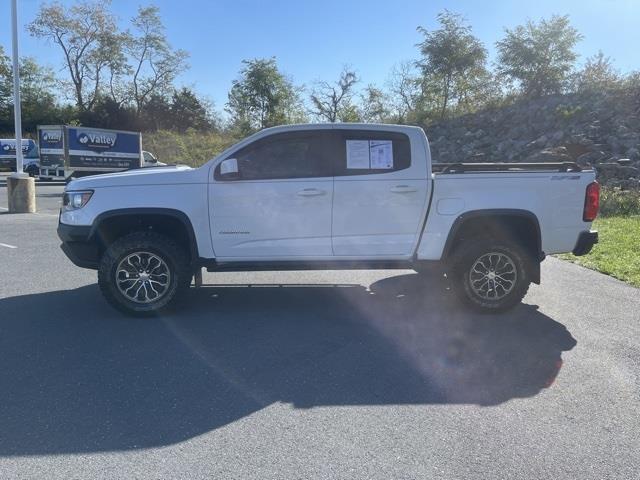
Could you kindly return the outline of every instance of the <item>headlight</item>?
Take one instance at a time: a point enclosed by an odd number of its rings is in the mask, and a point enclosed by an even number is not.
[[[93,190],[88,190],[86,191],[75,191],[65,192],[63,196],[63,211],[70,211],[79,209],[85,206],[88,202],[93,194]]]

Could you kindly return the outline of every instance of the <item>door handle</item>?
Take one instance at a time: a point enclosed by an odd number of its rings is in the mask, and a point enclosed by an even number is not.
[[[308,197],[324,195],[326,194],[326,191],[314,188],[307,188],[297,192],[298,197],[299,196]]]
[[[400,194],[417,192],[418,189],[416,187],[412,187],[408,185],[395,185],[397,186],[391,187],[390,191],[394,193],[402,193]]]

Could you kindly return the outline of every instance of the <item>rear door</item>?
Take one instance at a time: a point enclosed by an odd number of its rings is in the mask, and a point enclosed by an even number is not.
[[[412,157],[425,148],[415,145],[413,156],[411,141],[405,133],[371,130],[346,130],[338,130],[333,156],[335,164],[333,215],[332,222],[332,241],[333,251],[336,256],[389,257],[405,257],[413,254],[427,201],[429,184],[426,178],[426,166],[424,161],[418,162]]]
[[[333,190],[332,165],[326,151],[328,130],[311,130],[274,134],[256,141],[229,156],[236,159],[238,172],[235,178],[227,178],[221,173],[219,164],[214,170],[214,179],[209,188],[211,232],[216,257],[239,260],[258,259],[293,259],[305,257],[328,257],[332,256],[331,235],[331,213]]]

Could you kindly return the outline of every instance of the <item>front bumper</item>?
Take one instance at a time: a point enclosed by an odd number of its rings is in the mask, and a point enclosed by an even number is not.
[[[598,232],[592,230],[590,231],[585,231],[581,232],[579,236],[576,244],[572,252],[575,256],[582,256],[588,254],[592,249],[594,245],[598,243]]]
[[[91,239],[91,226],[76,226],[59,223],[57,230],[58,236],[62,241],[61,248],[70,260],[78,267],[92,269],[98,269],[99,261],[99,249],[97,243]]]

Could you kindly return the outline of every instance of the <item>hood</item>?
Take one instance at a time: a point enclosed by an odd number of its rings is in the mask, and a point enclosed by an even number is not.
[[[67,187],[66,190],[78,190],[120,186],[153,185],[184,184],[185,183],[202,183],[207,181],[207,168],[200,168],[196,169],[186,166],[166,166],[164,167],[148,167],[107,174],[94,175],[73,180]]]

